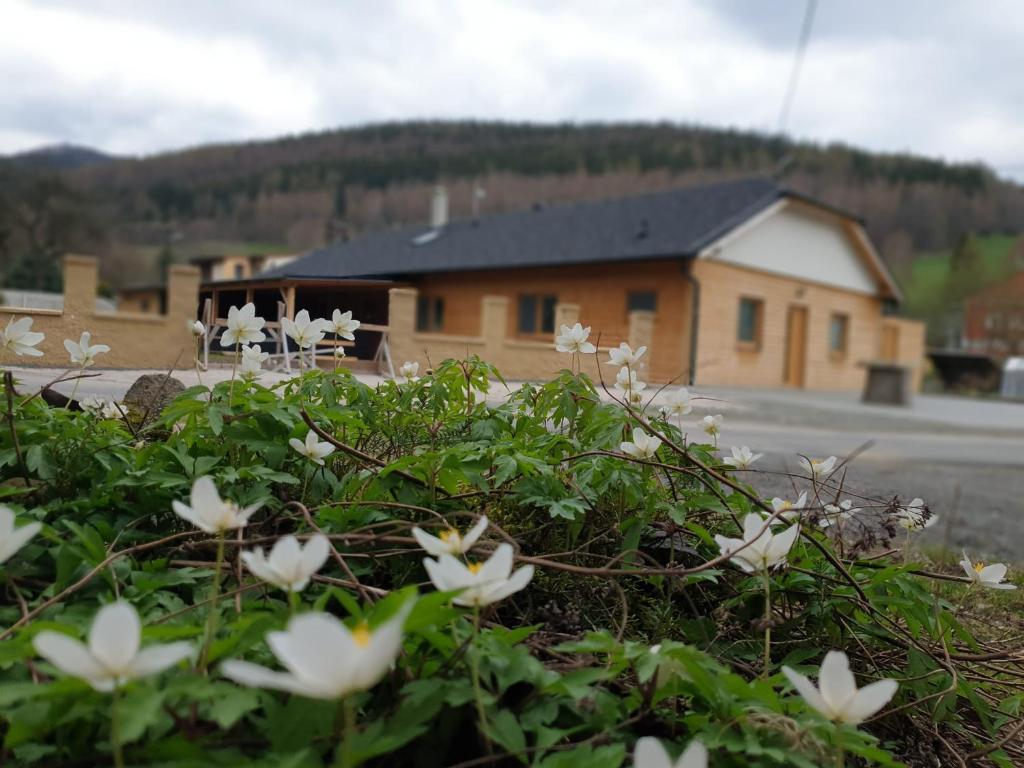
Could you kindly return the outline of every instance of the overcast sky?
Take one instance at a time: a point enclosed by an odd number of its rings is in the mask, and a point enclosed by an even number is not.
[[[775,131],[806,0],[297,0],[45,0],[0,0],[0,153],[58,142],[80,143],[115,153],[143,154],[209,142],[256,138],[377,121],[425,117],[533,120],[668,120]],[[1014,0],[821,0],[789,124],[792,135],[823,141],[839,140],[873,149],[909,151],[959,160],[983,160],[1005,175],[1024,176],[1024,3]]]

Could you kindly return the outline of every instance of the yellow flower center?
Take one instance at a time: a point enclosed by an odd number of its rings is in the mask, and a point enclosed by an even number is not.
[[[460,539],[459,534],[456,530],[448,529],[449,530],[442,531],[439,535],[440,540],[446,543],[453,542],[458,542]]]
[[[468,570],[474,575],[479,573],[482,567],[482,563],[469,563],[468,566]]]
[[[368,646],[372,638],[372,634],[367,623],[363,620],[353,629],[351,635],[353,640],[359,647],[364,648]]]
[[[974,571],[980,574],[983,570],[985,568],[985,564],[983,562],[979,562],[974,564]]]

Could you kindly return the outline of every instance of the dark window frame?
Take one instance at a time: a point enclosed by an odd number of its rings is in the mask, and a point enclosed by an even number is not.
[[[523,293],[517,297],[517,310],[516,327],[518,335],[533,336],[554,334],[555,331],[558,299],[557,295],[553,294]]]
[[[845,358],[848,353],[850,342],[850,318],[849,314],[841,312],[832,312],[829,319],[828,334],[828,345],[830,356],[834,359],[840,359]],[[837,321],[840,325],[841,329],[839,336],[839,344],[835,345],[837,340],[835,332]]]
[[[443,331],[445,318],[445,302],[443,296],[418,296],[416,308],[416,332],[438,333]]]
[[[634,311],[648,311],[653,313],[657,312],[657,306],[658,292],[655,290],[634,290],[627,292],[626,300],[626,308],[627,314]]]
[[[737,320],[736,339],[741,348],[752,350],[760,350],[763,338],[764,312],[764,299],[753,296],[740,296],[737,308]],[[745,311],[749,306],[751,314],[747,317]]]

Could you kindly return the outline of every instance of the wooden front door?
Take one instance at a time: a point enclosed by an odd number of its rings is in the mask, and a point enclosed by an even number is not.
[[[801,388],[805,386],[806,355],[807,337],[807,308],[800,306],[789,306],[787,318],[784,381],[787,386]]]
[[[882,328],[880,357],[883,361],[896,362],[898,358],[899,340],[899,329],[894,325],[884,325]]]

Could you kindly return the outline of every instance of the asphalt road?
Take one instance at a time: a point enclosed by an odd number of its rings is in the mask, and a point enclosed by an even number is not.
[[[862,405],[855,395],[774,390],[700,389],[703,400],[695,400],[695,411],[684,420],[696,433],[696,424],[704,413],[723,413],[725,420],[720,441],[722,448],[745,445],[766,455],[746,478],[767,495],[795,496],[792,480],[783,473],[796,471],[798,455],[845,457],[868,445],[849,465],[844,488],[853,495],[874,499],[923,497],[940,519],[937,524],[920,535],[922,543],[948,546],[955,551],[965,548],[978,557],[995,557],[1024,562],[1024,404],[919,395],[910,409]],[[98,377],[82,380],[78,393],[120,399],[141,371],[102,371]],[[58,376],[60,371],[22,368],[15,373],[25,391],[36,388]],[[203,373],[204,384],[231,376],[229,369]],[[188,386],[197,382],[194,370],[174,374]],[[59,385],[59,390],[70,393],[72,383]],[[280,378],[280,374],[264,374],[267,382]],[[379,377],[359,377],[372,385]]]

